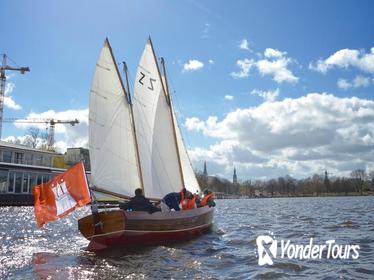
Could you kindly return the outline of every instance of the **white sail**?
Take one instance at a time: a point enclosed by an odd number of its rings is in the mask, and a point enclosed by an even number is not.
[[[152,198],[161,198],[168,193],[174,191],[180,191],[183,186],[175,139],[169,105],[165,96],[158,67],[150,40],[149,40],[146,45],[138,66],[134,88],[134,113],[141,165],[142,169],[145,195]]]
[[[195,173],[193,169],[186,149],[184,143],[178,124],[176,116],[174,111],[173,109],[173,114],[176,134],[181,163],[184,180],[185,185],[186,189],[193,193],[197,191],[201,194],[201,190],[198,183]]]
[[[89,142],[91,166],[91,182],[94,187],[99,188],[105,191],[127,196],[133,196],[135,188],[141,188],[141,185],[137,163],[136,150],[130,109],[121,79],[108,41],[106,40],[100,54],[92,82],[89,112]]]

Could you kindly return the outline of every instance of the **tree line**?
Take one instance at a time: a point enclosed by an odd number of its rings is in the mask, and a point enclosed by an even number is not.
[[[208,188],[216,192],[229,195],[255,197],[300,196],[338,195],[356,195],[373,194],[374,190],[374,171],[367,172],[363,169],[354,169],[348,177],[333,177],[329,178],[327,174],[323,175],[315,174],[313,176],[303,179],[296,179],[288,175],[282,177],[266,180],[246,180],[235,184],[227,180],[212,176],[206,176],[201,173],[197,173],[197,178],[202,189]]]

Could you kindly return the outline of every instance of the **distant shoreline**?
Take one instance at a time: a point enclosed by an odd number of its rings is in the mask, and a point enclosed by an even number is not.
[[[358,193],[356,192],[342,193],[322,193],[306,194],[284,195],[264,196],[241,196],[227,195],[227,197],[218,197],[215,199],[251,199],[272,198],[292,198],[313,197],[347,197],[370,196],[374,196],[374,191],[367,191],[362,193]]]

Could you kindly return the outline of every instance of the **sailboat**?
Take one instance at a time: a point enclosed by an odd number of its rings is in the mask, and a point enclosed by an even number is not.
[[[91,189],[97,198],[127,199],[132,197],[135,189],[142,188],[145,196],[155,201],[160,201],[168,192],[179,192],[183,187],[192,192],[201,192],[185,147],[177,121],[169,92],[164,60],[161,59],[163,73],[161,73],[150,37],[147,42],[139,63],[135,80],[133,98],[131,97],[126,66],[126,89],[123,82],[108,39],[104,43],[95,70],[91,88],[89,115],[89,142],[91,165]],[[80,231],[89,241],[88,250],[95,251],[111,248],[152,245],[168,242],[186,240],[206,232],[212,225],[214,209],[207,206],[190,210],[150,213],[138,211],[127,211],[112,209],[99,212],[93,203],[92,214],[79,220],[78,225]]]

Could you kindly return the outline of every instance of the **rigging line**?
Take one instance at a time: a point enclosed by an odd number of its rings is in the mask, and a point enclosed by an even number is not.
[[[188,151],[187,151],[185,146],[183,142],[184,142],[183,136],[180,128],[178,124],[177,123],[179,131],[182,143],[181,143],[183,146],[184,151],[187,157],[188,163],[193,173],[193,176],[195,185],[197,185],[201,192],[200,186],[197,180],[194,168],[193,167],[192,162],[189,155]]]
[[[184,115],[182,108],[179,101],[178,95],[177,95],[175,90],[173,90],[174,86],[174,83],[169,71],[166,68],[167,74],[170,78],[171,79],[168,79],[170,91],[169,95],[170,93],[171,97],[173,98],[171,99],[176,101],[174,105],[177,107],[178,111],[174,110],[177,121],[177,124],[179,128],[182,140],[185,144],[187,141],[187,146],[190,147],[191,147],[191,142],[189,138],[188,133],[184,133],[184,128],[182,131],[182,126],[178,124],[182,123],[181,120],[181,115]]]

